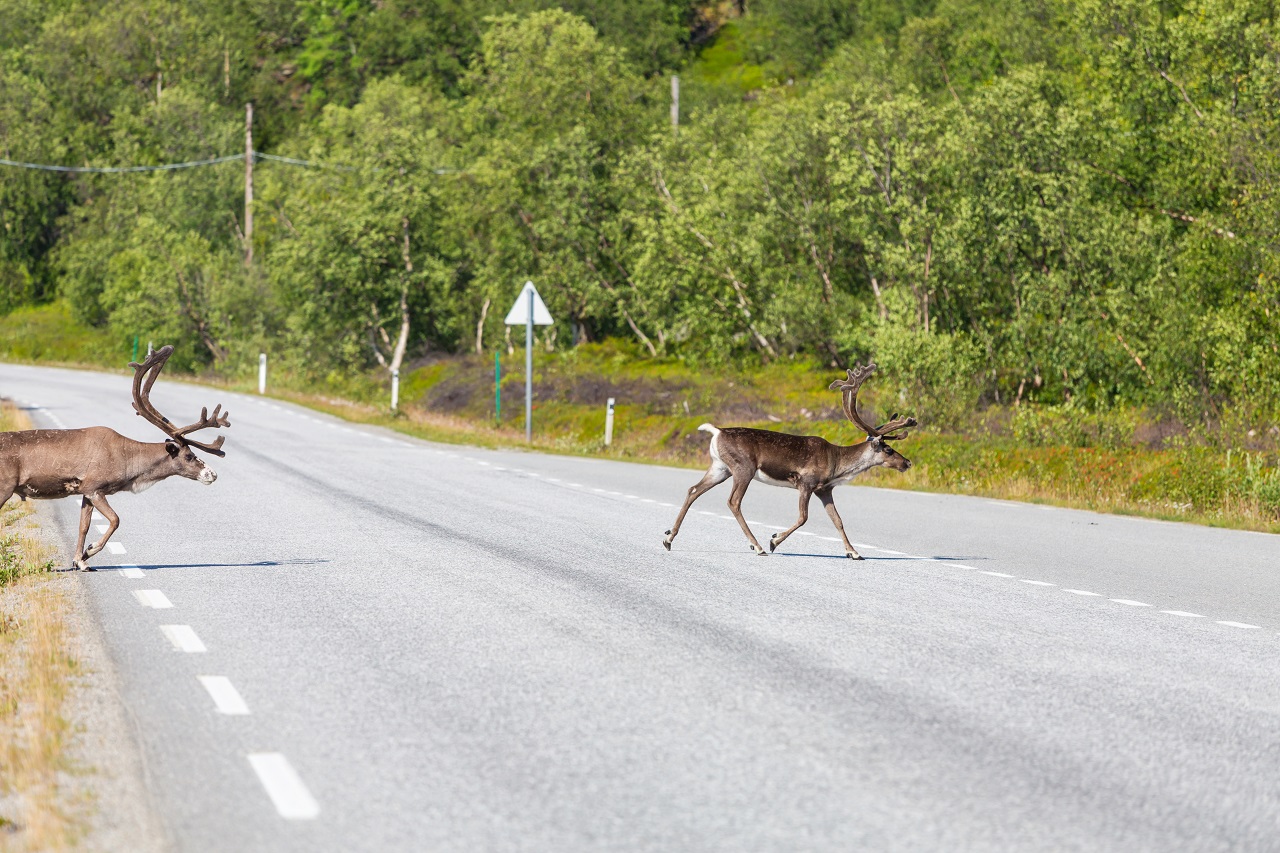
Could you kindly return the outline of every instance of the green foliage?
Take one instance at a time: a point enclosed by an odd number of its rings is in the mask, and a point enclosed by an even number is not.
[[[48,304],[20,308],[0,318],[0,358],[17,361],[35,361],[124,367],[131,358],[133,337],[117,337],[109,331],[93,327],[76,318],[65,301],[58,301]],[[144,352],[148,341],[144,336],[139,344]]]
[[[878,360],[900,406],[936,424],[962,428],[975,408],[1018,407],[1015,430],[1025,441],[1116,447],[1102,413],[1151,406],[1197,426],[1268,424],[1280,417],[1280,24],[1272,4],[1215,0],[1153,4],[1134,0],[864,0],[766,0],[745,4],[658,0],[236,0],[230,3],[0,0],[0,157],[39,162],[110,164],[168,163],[242,151],[245,102],[255,103],[255,147],[326,164],[312,169],[259,161],[253,247],[245,245],[241,164],[150,174],[75,176],[0,167],[0,312],[59,298],[106,339],[163,338],[177,344],[183,365],[235,376],[266,348],[284,368],[314,378],[404,363],[433,351],[467,352],[505,345],[502,315],[524,280],[535,280],[558,321],[538,341],[552,351],[625,338],[641,357],[714,367]],[[678,132],[668,125],[668,72],[687,84]]]
[[[1012,420],[1012,434],[1022,444],[1034,447],[1066,446],[1083,448],[1096,447],[1118,450],[1132,446],[1138,423],[1137,412],[1125,409],[1114,409],[1103,412],[1086,411],[1073,404],[1057,406],[1024,406],[1017,409]]]

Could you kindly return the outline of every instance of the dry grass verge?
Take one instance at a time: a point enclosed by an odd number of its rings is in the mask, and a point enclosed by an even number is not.
[[[39,851],[70,849],[76,842],[75,821],[59,795],[59,776],[67,770],[66,748],[72,734],[63,710],[77,672],[77,663],[67,652],[64,622],[68,606],[65,588],[48,571],[52,565],[52,552],[39,537],[29,503],[10,502],[0,513],[0,850]],[[7,431],[31,426],[22,414],[7,403],[0,412],[0,429]]]

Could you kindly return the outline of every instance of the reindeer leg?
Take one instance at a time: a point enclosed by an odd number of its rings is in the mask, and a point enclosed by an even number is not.
[[[751,548],[757,555],[765,556],[769,554],[758,542],[741,513],[740,506],[746,490],[752,480],[752,473],[734,473],[734,486],[728,502],[729,507],[751,544]]]
[[[808,514],[808,507],[813,492],[801,486],[799,492],[799,517],[797,522],[790,528],[779,533],[774,533],[770,538],[769,549],[771,553],[794,532],[807,522]]]
[[[672,528],[666,532],[663,542],[664,547],[669,551],[672,543],[679,531],[686,514],[694,501],[703,494],[730,477],[731,473],[727,468],[718,463],[714,463],[699,482],[689,489],[686,499]]]
[[[833,493],[833,487],[828,487],[816,492],[823,504],[834,525],[839,532],[844,542],[847,557],[856,560],[864,559],[856,550],[848,540],[842,520],[835,507]]]
[[[87,496],[83,496],[82,501],[77,542],[73,554],[72,567],[87,571],[93,571],[86,565],[85,558],[84,545],[91,522],[92,514],[92,504]]]
[[[84,552],[82,560],[86,561],[101,551],[119,526],[119,518],[115,511],[111,508],[101,494],[94,494],[86,498],[108,521],[109,525],[108,529],[96,543]],[[82,509],[82,522],[84,517],[84,513]],[[82,564],[81,568],[87,570]]]

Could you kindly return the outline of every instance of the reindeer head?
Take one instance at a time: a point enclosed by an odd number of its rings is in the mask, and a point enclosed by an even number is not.
[[[870,361],[867,365],[847,370],[847,378],[834,381],[830,386],[831,390],[841,390],[845,416],[867,435],[867,442],[873,455],[872,467],[880,465],[899,471],[904,471],[911,467],[911,462],[895,450],[889,443],[907,437],[906,429],[917,425],[917,421],[912,417],[900,418],[896,412],[887,423],[875,428],[862,419],[857,409],[856,400],[860,387],[878,367]]]
[[[149,354],[143,364],[129,363],[135,371],[133,386],[133,407],[137,414],[163,431],[169,438],[164,442],[172,467],[172,473],[205,484],[212,484],[218,477],[191,449],[195,448],[222,457],[226,454],[220,448],[226,439],[220,435],[211,445],[186,437],[191,433],[204,428],[229,427],[229,412],[223,414],[219,404],[210,417],[207,408],[202,408],[201,419],[185,427],[177,427],[155,409],[149,399],[150,390],[174,349],[170,344]]]

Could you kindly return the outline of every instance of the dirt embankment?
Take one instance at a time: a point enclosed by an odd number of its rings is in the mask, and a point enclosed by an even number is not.
[[[129,713],[116,687],[118,682],[80,573],[58,569],[70,563],[57,545],[71,541],[49,504],[36,508],[14,498],[0,512],[0,851],[160,851],[171,847],[151,805],[140,746]],[[10,405],[0,412],[0,430],[30,428],[30,422]]]

